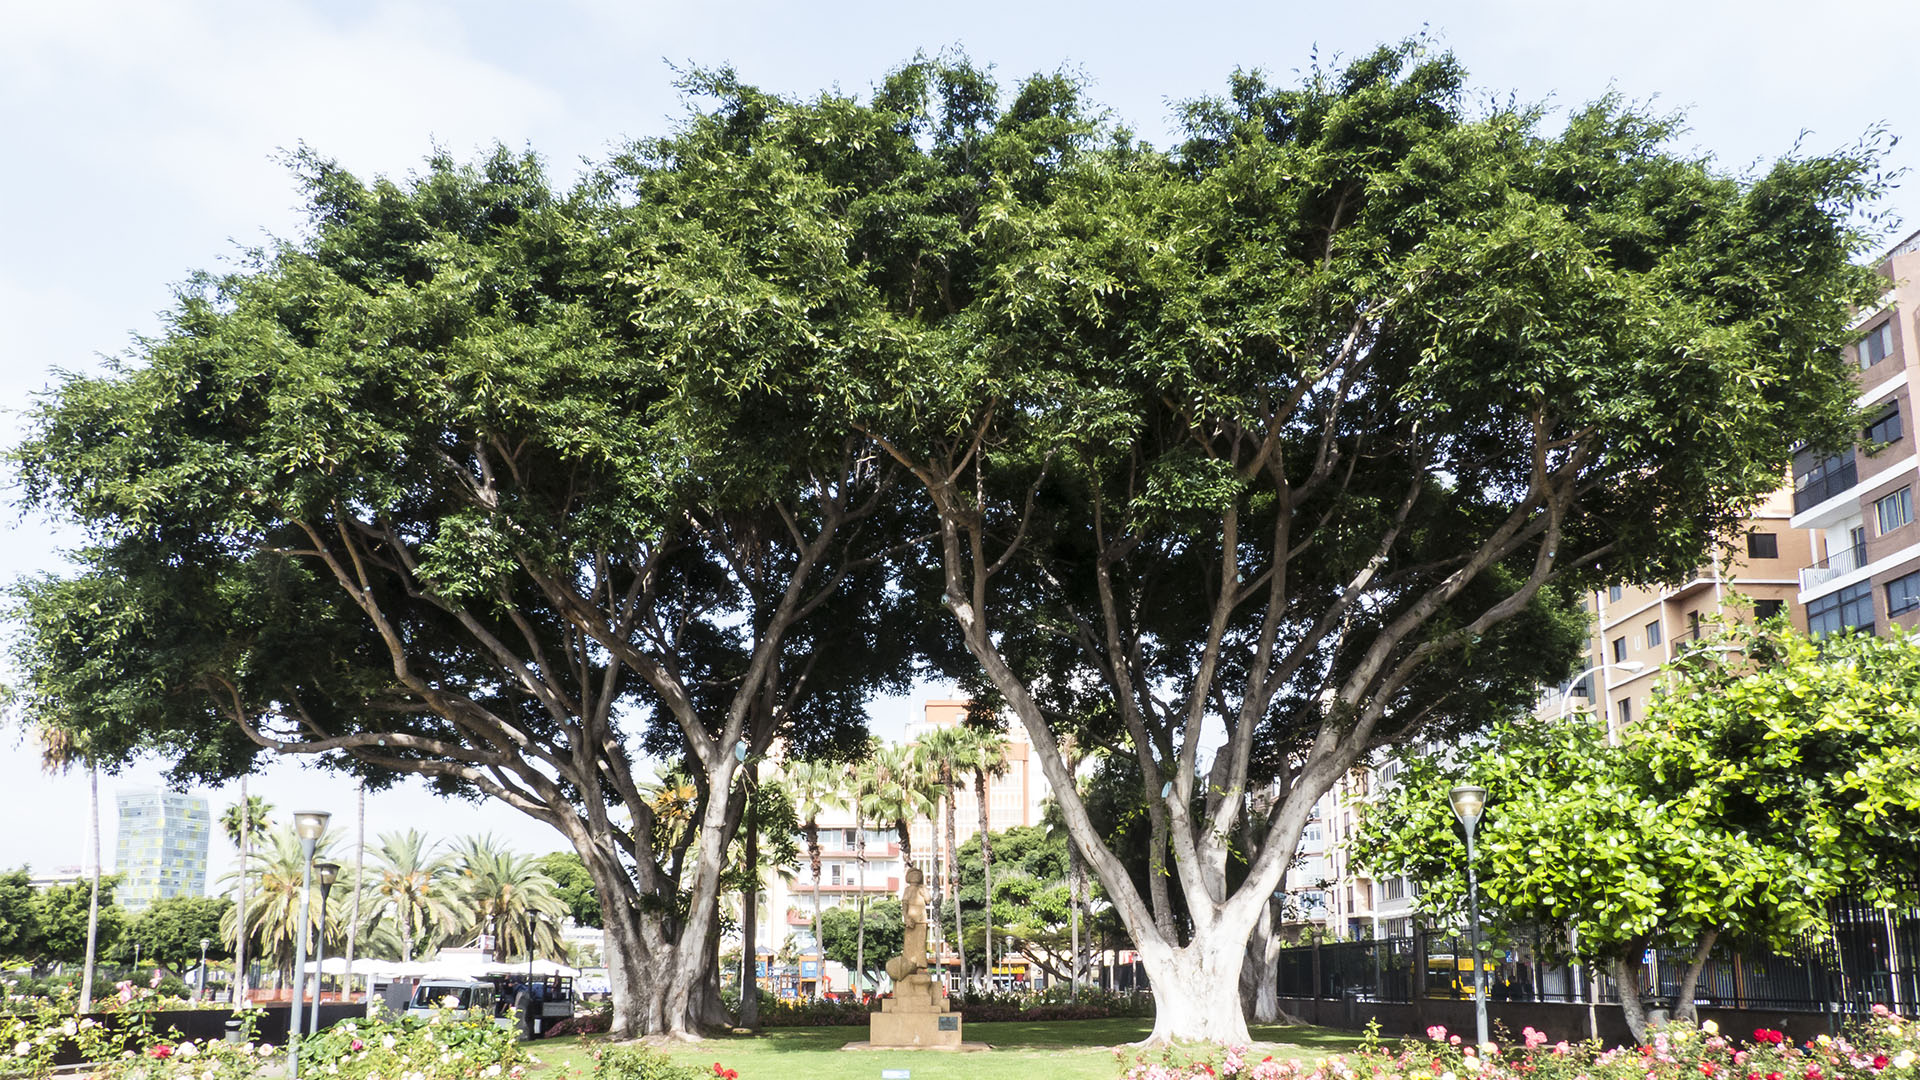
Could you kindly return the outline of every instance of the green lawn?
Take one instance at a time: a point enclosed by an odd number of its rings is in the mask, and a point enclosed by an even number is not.
[[[1036,1023],[978,1023],[965,1026],[967,1041],[988,1043],[995,1049],[977,1053],[921,1051],[842,1051],[845,1043],[866,1037],[862,1027],[772,1028],[757,1036],[726,1036],[667,1050],[675,1060],[705,1067],[717,1061],[738,1071],[743,1080],[879,1080],[882,1069],[909,1069],[913,1080],[987,1080],[1044,1076],[1051,1080],[1113,1080],[1123,1071],[1114,1046],[1143,1039],[1152,1027],[1148,1018]],[[1253,1038],[1277,1056],[1316,1058],[1355,1047],[1361,1037],[1320,1027],[1254,1026]],[[568,1037],[534,1043],[530,1048],[543,1064],[541,1072],[550,1076],[563,1070],[584,1078],[592,1064],[579,1037]]]

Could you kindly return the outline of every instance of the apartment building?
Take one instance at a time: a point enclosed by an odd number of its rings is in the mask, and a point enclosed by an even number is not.
[[[1848,351],[1858,389],[1856,404],[1869,413],[1859,447],[1829,456],[1803,451],[1794,462],[1792,526],[1817,533],[1818,550],[1799,574],[1797,602],[1805,608],[1807,628],[1816,634],[1850,628],[1871,632],[1895,622],[1910,629],[1920,617],[1920,530],[1914,527],[1915,442],[1908,419],[1912,409],[1911,373],[1920,362],[1920,323],[1914,321],[1920,302],[1920,232],[1896,244],[1876,268],[1893,284],[1882,306],[1860,317],[1861,341]]]
[[[205,798],[157,789],[133,789],[117,792],[118,825],[115,865],[122,878],[115,898],[128,912],[138,912],[157,900],[180,896],[202,896],[205,892],[211,825],[210,805]]]
[[[1412,932],[1417,894],[1414,884],[1403,876],[1375,878],[1352,864],[1349,844],[1376,792],[1396,780],[1400,763],[1387,760],[1355,769],[1320,799],[1303,831],[1297,855],[1284,880],[1280,919],[1283,935],[1297,939],[1311,931],[1336,941],[1408,936]]]
[[[1553,694],[1542,700],[1541,713],[1555,716],[1565,708],[1604,710],[1609,727],[1616,730],[1644,715],[1661,670],[1688,644],[1701,638],[1716,616],[1745,621],[1787,613],[1796,627],[1807,629],[1806,612],[1794,602],[1800,590],[1801,569],[1814,560],[1820,537],[1795,523],[1791,491],[1775,492],[1729,543],[1722,556],[1677,587],[1614,585],[1588,596],[1593,628],[1581,677],[1567,694]]]

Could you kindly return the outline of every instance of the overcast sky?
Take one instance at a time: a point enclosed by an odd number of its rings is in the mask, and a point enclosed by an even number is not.
[[[240,249],[297,232],[300,209],[280,155],[303,142],[357,172],[405,175],[436,145],[467,158],[496,142],[538,150],[559,179],[623,140],[665,132],[682,109],[672,86],[674,66],[732,64],[747,80],[787,92],[863,91],[916,51],[959,47],[1009,80],[1065,67],[1083,74],[1096,98],[1150,141],[1166,142],[1171,103],[1219,90],[1234,67],[1259,67],[1284,80],[1319,57],[1354,54],[1427,28],[1466,64],[1480,93],[1569,107],[1611,91],[1689,116],[1685,146],[1741,171],[1800,146],[1813,153],[1848,147],[1878,126],[1903,139],[1920,133],[1920,97],[1907,48],[1920,39],[1920,5],[1903,0],[1699,2],[1257,3],[813,3],[653,3],[640,0],[293,2],[275,0],[0,0],[0,408],[0,438],[17,441],[20,409],[62,371],[89,370],[157,327],[175,284],[197,269],[220,269]],[[0,731],[0,866],[79,864],[86,834],[85,780],[42,776],[33,752]],[[559,837],[510,811],[446,803],[411,788],[370,798],[368,833],[418,826],[440,837],[488,830],[529,852],[560,847]],[[0,580],[60,568],[61,529],[9,509],[0,525]],[[351,816],[352,791],[324,774],[282,764],[255,785],[283,810],[311,805]],[[876,726],[895,734],[919,702],[882,702]],[[102,789],[155,783],[157,768],[134,768]],[[1901,187],[1886,208],[1909,223],[1920,203]],[[1901,141],[1887,165],[1912,168],[1915,146]],[[231,856],[216,842],[215,874]]]

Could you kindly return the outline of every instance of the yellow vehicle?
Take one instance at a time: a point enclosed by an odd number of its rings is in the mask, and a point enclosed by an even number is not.
[[[1432,998],[1471,999],[1473,992],[1473,957],[1442,953],[1427,956],[1426,995]],[[1483,956],[1481,962],[1482,978],[1490,991],[1495,982],[1498,968],[1496,961],[1492,957]]]

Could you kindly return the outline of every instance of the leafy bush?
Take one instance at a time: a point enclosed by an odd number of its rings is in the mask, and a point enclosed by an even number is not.
[[[662,1052],[642,1044],[625,1044],[599,1047],[589,1053],[594,1062],[590,1080],[709,1080],[713,1077],[724,1077],[726,1071],[717,1062],[711,1071],[696,1066],[675,1064]]]
[[[495,1024],[491,1018],[438,1010],[429,1017],[406,1016],[384,1021],[348,1020],[302,1041],[302,1060],[314,1062],[314,1072],[360,1080],[376,1077],[415,1080],[471,1080],[521,1076],[531,1059],[518,1044],[515,1031]]]
[[[1437,1026],[1428,1029],[1428,1041],[1403,1040],[1396,1046],[1384,1046],[1371,1036],[1356,1055],[1331,1057],[1314,1064],[1265,1057],[1253,1061],[1247,1047],[1185,1046],[1118,1056],[1125,1065],[1124,1080],[1353,1080],[1571,1080],[1913,1080],[1920,1077],[1920,1023],[1906,1022],[1875,1005],[1872,1017],[1838,1037],[1823,1036],[1798,1046],[1777,1031],[1757,1028],[1747,1040],[1722,1035],[1711,1020],[1698,1028],[1678,1024],[1655,1030],[1646,1046],[1603,1049],[1596,1043],[1551,1042],[1543,1033],[1526,1027],[1520,1045],[1473,1045]]]

